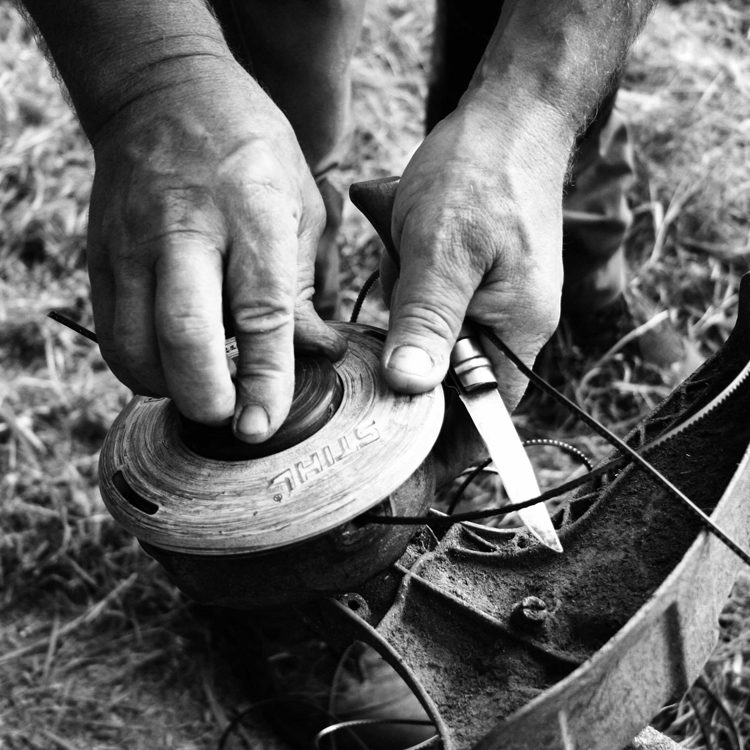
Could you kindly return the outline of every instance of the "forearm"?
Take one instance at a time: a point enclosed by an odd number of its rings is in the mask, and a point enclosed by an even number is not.
[[[222,67],[235,74],[237,67],[216,21],[202,0],[71,0],[61,5],[59,0],[23,0],[23,5],[46,42],[49,52],[68,91],[87,135],[93,140],[106,122],[134,101],[168,86],[187,84],[196,76],[221,75]]]
[[[489,43],[462,104],[465,107],[490,105],[501,118],[506,111],[513,120],[532,110],[548,111],[550,120],[556,120],[560,137],[571,143],[606,92],[654,4],[653,0],[505,0],[507,6]]]

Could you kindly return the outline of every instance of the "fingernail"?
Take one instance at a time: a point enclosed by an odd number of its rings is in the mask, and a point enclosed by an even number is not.
[[[392,352],[386,364],[387,369],[395,370],[411,376],[420,377],[425,377],[429,375],[433,367],[433,361],[429,354],[421,348],[409,345],[403,345],[395,348]]]
[[[269,431],[269,418],[267,412],[262,406],[252,404],[244,406],[235,421],[235,431],[240,433],[248,437],[261,437]]]

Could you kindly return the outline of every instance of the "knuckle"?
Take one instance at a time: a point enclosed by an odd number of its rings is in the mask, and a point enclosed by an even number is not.
[[[289,203],[289,194],[282,188],[278,182],[273,180],[269,177],[262,180],[256,180],[248,181],[243,184],[243,197],[246,203],[252,206],[269,206],[274,207],[278,204],[285,205]]]
[[[160,344],[170,349],[197,348],[210,345],[216,338],[216,330],[209,320],[193,311],[182,311],[172,310],[169,315],[162,316],[159,327],[159,336]]]
[[[281,172],[278,155],[267,138],[258,136],[245,139],[238,147],[234,149],[223,158],[217,168],[217,175],[222,182],[235,182],[238,174],[243,174],[252,180],[258,179],[262,180],[264,176],[272,178]]]
[[[452,204],[436,204],[429,207],[428,211],[418,211],[410,214],[404,224],[404,235],[423,236],[425,241],[419,244],[422,252],[430,254],[438,253],[441,248],[449,247],[453,248],[462,247],[465,234],[466,217],[462,210]]]
[[[204,216],[213,211],[214,203],[208,185],[171,185],[162,178],[148,184],[133,183],[123,209],[123,222],[128,236],[146,241],[158,239],[173,233],[190,230],[198,224],[198,217]]]
[[[404,242],[404,252],[413,255],[415,259],[433,268],[446,280],[451,279],[453,284],[468,284],[470,279],[479,280],[488,272],[499,252],[499,240],[496,229],[499,222],[490,220],[482,206],[466,204],[462,202],[432,207],[426,211],[409,216],[404,224],[402,242],[408,238],[420,238],[415,242]]]
[[[398,324],[402,331],[413,333],[435,339],[449,340],[455,335],[456,321],[458,317],[449,307],[433,300],[416,303],[410,303],[403,306],[398,313]]]
[[[234,323],[238,333],[248,335],[267,334],[282,331],[286,328],[293,325],[294,319],[294,302],[291,295],[279,295],[274,299],[259,300],[249,304],[233,305],[231,309]]]
[[[290,189],[294,182],[292,175],[295,170],[290,170],[288,161],[280,157],[279,152],[268,139],[257,137],[248,140],[223,159],[216,169],[216,184],[224,189],[229,188],[235,191],[238,185],[242,186],[246,194],[255,194],[275,200],[282,198],[287,201],[292,193]]]
[[[249,401],[261,399],[269,412],[273,412],[277,407],[278,400],[290,399],[294,386],[293,363],[278,362],[274,363],[266,359],[259,362],[255,359],[243,359],[238,362],[236,379],[239,395]]]

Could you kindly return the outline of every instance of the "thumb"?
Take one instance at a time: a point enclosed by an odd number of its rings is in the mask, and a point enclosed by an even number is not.
[[[444,378],[449,365],[450,354],[460,331],[469,302],[479,281],[471,278],[467,269],[451,269],[445,255],[439,257],[430,250],[423,252],[413,247],[402,254],[401,273],[392,296],[389,330],[383,354],[383,367],[386,380],[393,389],[407,393],[421,393],[436,387]],[[408,238],[404,235],[401,248],[409,248]]]
[[[384,243],[391,260],[381,262],[381,270],[385,272],[383,282],[386,299],[390,296],[391,315],[382,360],[385,379],[393,389],[407,393],[421,393],[433,389],[442,381],[448,368],[450,352],[457,338],[470,300],[481,279],[473,265],[456,256],[455,248],[463,248],[462,237],[455,230],[452,211],[446,211],[441,204],[429,201],[405,211],[398,212],[398,178],[387,178],[354,185],[350,188],[350,197],[375,227]],[[400,265],[400,275],[390,295],[390,289],[397,271]]]

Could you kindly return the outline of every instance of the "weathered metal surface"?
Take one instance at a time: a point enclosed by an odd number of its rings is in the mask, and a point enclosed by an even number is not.
[[[387,585],[377,581],[357,591],[368,603],[368,622],[336,601],[319,605],[307,614],[341,636],[363,639],[378,648],[414,688],[438,727],[446,750],[607,750],[625,746],[663,704],[681,695],[694,680],[716,640],[718,615],[742,562],[719,540],[703,531],[698,520],[645,473],[632,465],[601,486],[580,488],[557,519],[565,553],[557,555],[534,543],[526,533],[456,525],[440,541],[422,533],[387,575]],[[750,382],[746,382],[693,427],[648,454],[649,460],[745,549],[750,545]],[[750,357],[750,283],[746,277],[742,285],[740,321],[726,346],[678,389],[628,436],[631,445],[643,446],[711,401],[741,372]],[[545,603],[547,615],[540,626],[513,615],[519,602],[533,595]],[[390,609],[378,600],[396,592]]]

